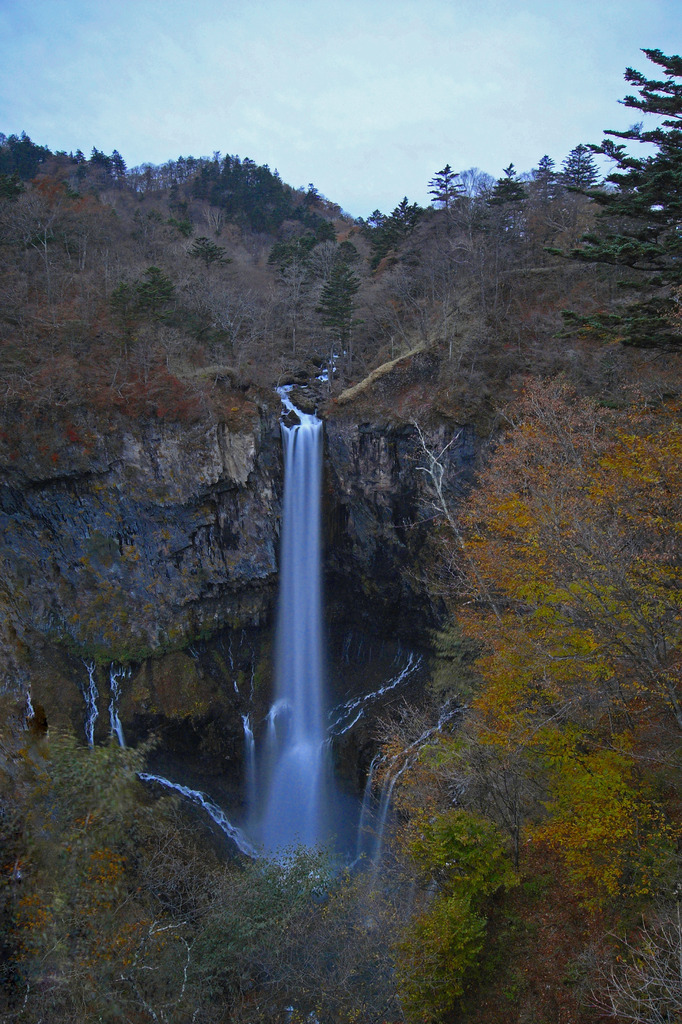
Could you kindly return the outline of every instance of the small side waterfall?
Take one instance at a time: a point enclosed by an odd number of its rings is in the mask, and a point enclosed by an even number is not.
[[[372,825],[374,796],[373,792],[375,771],[382,758],[380,751],[374,757],[371,762],[366,782],[358,825],[356,851],[356,857],[360,857],[363,853],[367,853],[371,838],[370,831]]]
[[[391,806],[391,800],[394,788],[396,783],[410,764],[406,761],[400,770],[387,779],[382,790],[376,822],[376,832],[372,857],[374,876],[378,872],[383,850],[384,836]]]
[[[375,803],[373,793],[376,771],[382,759],[377,757],[371,763],[366,785],[358,829],[357,846],[357,855],[366,854],[371,859],[373,879],[377,879],[384,851],[384,837],[391,814],[393,792],[402,775],[412,766],[424,745],[440,732],[465,710],[466,705],[451,706],[448,702],[442,710],[438,722],[425,730],[411,743],[392,757],[383,773],[383,781],[376,809],[373,814]]]
[[[377,690],[362,695],[335,707],[329,713],[330,724],[329,731],[332,736],[342,736],[352,728],[363,716],[370,705],[399,686],[421,667],[422,657],[409,652],[406,663],[394,677]]]
[[[120,681],[130,675],[130,669],[116,664],[112,661],[109,672],[111,697],[109,705],[110,725],[110,734],[117,737],[120,746],[125,747],[125,742],[122,725],[118,713],[118,703],[120,699]]]
[[[94,661],[89,662],[84,661],[88,674],[88,683],[84,686],[82,691],[84,696],[86,709],[85,722],[85,733],[88,746],[92,748],[94,745],[94,732],[95,722],[98,716],[98,709],[97,705],[98,693],[96,678],[96,665]]]
[[[244,762],[246,805],[247,810],[251,811],[256,806],[257,792],[256,765],[255,738],[251,727],[249,715],[245,714],[242,718],[244,733]]]
[[[294,844],[313,846],[325,839],[326,780],[323,681],[321,568],[320,563],[321,531],[322,423],[317,417],[295,410],[301,422],[291,427],[282,424],[285,472],[275,673],[276,681],[275,701],[269,717],[267,750],[263,765],[265,798],[259,832],[265,850],[277,851]],[[286,407],[294,408],[283,389],[280,394]]]
[[[231,823],[221,808],[202,792],[174,782],[156,774],[141,772],[137,774],[141,781],[155,783],[178,793],[204,809],[214,822],[229,839],[233,841],[242,854],[252,857],[256,856],[256,851],[242,831]]]

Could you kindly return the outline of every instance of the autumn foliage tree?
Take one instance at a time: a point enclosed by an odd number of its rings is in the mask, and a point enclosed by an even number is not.
[[[422,812],[412,816],[404,840],[423,882],[437,883],[437,893],[408,925],[398,946],[398,981],[408,1019],[422,1022],[439,1020],[454,1010],[476,970],[485,943],[487,906],[491,898],[501,890],[513,886],[516,880],[497,828],[484,818],[463,810],[452,809],[433,816]]]
[[[492,955],[484,901],[460,902],[469,859],[483,840],[472,823],[485,822],[498,852],[486,854],[485,863],[510,873],[514,864],[532,887],[546,871],[559,869],[562,889],[593,927],[606,916],[617,930],[639,912],[650,920],[657,900],[668,894],[679,873],[678,843],[682,834],[676,779],[676,754],[680,733],[682,583],[680,561],[682,436],[675,393],[652,402],[631,391],[623,408],[613,409],[579,395],[562,379],[529,381],[505,413],[507,427],[459,516],[448,504],[441,486],[442,453],[429,452],[423,439],[423,467],[441,517],[442,564],[450,573],[452,613],[473,646],[473,666],[451,628],[447,690],[439,677],[439,694],[468,702],[456,729],[432,729],[394,788],[406,822],[398,840],[403,851],[431,871],[431,899],[407,929],[398,953],[404,1004],[415,1019],[448,1019],[477,981],[479,963]],[[527,914],[527,899],[520,893],[502,897],[502,920],[512,905]],[[397,727],[389,749],[411,749]],[[511,893],[512,872],[498,891]],[[468,841],[454,834],[468,822]],[[637,936],[629,947],[636,965]],[[437,977],[437,998],[428,984]]]
[[[0,792],[4,813],[0,818],[3,942],[4,961],[1,965],[0,1020],[20,1024],[46,1018],[55,1024],[126,1020],[147,1024],[196,1019],[211,1024],[252,1024],[289,1017],[292,1002],[300,1021],[315,1013],[343,1024],[357,1022],[360,1007],[374,1019],[394,1019],[399,1012],[395,996],[392,948],[399,912],[394,903],[368,890],[363,880],[334,872],[324,852],[293,850],[275,860],[236,861],[215,843],[200,841],[207,824],[188,820],[173,798],[155,799],[138,777],[149,747],[121,748],[117,743],[89,748],[72,737],[51,730],[49,738],[24,735],[25,748],[11,742],[4,726],[0,736]]]
[[[533,730],[535,712],[543,707],[557,711],[567,703],[572,719],[592,721],[598,709],[627,726],[634,714],[660,715],[681,729],[679,661],[680,588],[677,541],[680,519],[680,461],[682,434],[666,416],[633,406],[626,416],[617,416],[573,395],[560,383],[530,385],[516,410],[520,420],[499,449],[467,511],[467,557],[496,599],[497,613],[482,610],[475,615],[491,651],[483,660],[492,688],[480,709],[494,708],[499,730],[509,708],[509,728]],[[503,625],[506,644],[492,644],[492,623]]]

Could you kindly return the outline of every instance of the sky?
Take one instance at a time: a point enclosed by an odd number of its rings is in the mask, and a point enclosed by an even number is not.
[[[510,162],[519,172],[530,171],[546,153],[559,165],[576,144],[601,141],[603,129],[627,129],[639,117],[617,102],[630,90],[622,76],[627,65],[656,76],[641,48],[682,54],[682,0],[319,0],[0,0],[0,130],[6,134],[26,132],[34,141],[55,150],[120,152],[129,166],[218,151],[266,163],[293,187],[313,185],[351,215],[365,217],[376,208],[389,213],[404,197],[427,206],[429,179],[448,163],[457,171],[475,166],[497,178]]]

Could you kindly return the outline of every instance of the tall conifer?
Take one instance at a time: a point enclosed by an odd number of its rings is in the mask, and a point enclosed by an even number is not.
[[[464,188],[459,175],[451,169],[450,165],[446,164],[444,168],[436,173],[429,183],[429,193],[432,197],[432,204],[448,211],[452,208],[457,198],[463,194]]]
[[[646,347],[680,347],[682,340],[679,316],[682,281],[682,56],[664,56],[660,50],[644,49],[645,55],[665,73],[663,79],[649,79],[631,67],[625,71],[625,80],[637,89],[639,95],[627,95],[622,102],[625,106],[662,118],[655,126],[646,129],[641,122],[626,131],[606,131],[602,145],[590,148],[614,161],[616,169],[606,177],[606,189],[589,189],[585,191],[601,208],[598,230],[583,239],[583,245],[569,254],[573,258],[587,262],[608,264],[632,271],[634,276],[626,282],[636,289],[636,298],[610,314],[587,318],[565,313],[568,321],[582,329],[591,328],[621,339],[624,343]],[[637,156],[628,151],[627,142],[647,144],[655,148],[652,154]]]
[[[600,175],[594,157],[590,148],[582,144],[578,144],[568,155],[562,163],[561,183],[566,187],[582,190],[594,188],[600,180]]]

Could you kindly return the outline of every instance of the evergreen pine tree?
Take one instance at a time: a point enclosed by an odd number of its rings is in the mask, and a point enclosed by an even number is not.
[[[503,176],[497,180],[488,201],[490,205],[501,205],[512,202],[520,202],[526,198],[526,192],[523,184],[518,179],[513,163],[503,169]]]
[[[393,211],[389,219],[394,236],[399,237],[405,237],[413,231],[424,212],[424,210],[416,203],[409,204],[406,195]]]
[[[503,233],[508,237],[517,233],[523,218],[523,208],[522,204],[527,198],[527,193],[524,185],[518,178],[513,163],[503,169],[503,176],[496,181],[486,200],[489,211],[490,220],[497,225],[496,231]]]
[[[545,154],[540,160],[537,168],[532,171],[533,192],[542,203],[547,203],[555,199],[561,191],[560,177],[555,170],[555,163],[553,159]]]
[[[188,255],[199,260],[204,263],[207,273],[214,264],[221,265],[225,265],[231,263],[231,259],[226,256],[226,249],[218,245],[205,236],[197,237],[188,251]]]
[[[353,299],[361,284],[344,258],[339,258],[336,262],[321,292],[318,310],[322,317],[322,323],[329,329],[335,349],[338,345],[339,354],[345,352],[347,365],[350,370],[352,363],[352,330],[354,325],[353,310]]]
[[[8,175],[16,173],[22,181],[29,180],[36,175],[39,167],[51,153],[48,147],[35,145],[25,132],[22,132],[20,138],[13,134],[8,137],[0,133],[0,173]]]
[[[459,196],[463,194],[464,188],[457,173],[452,170],[448,163],[444,168],[436,173],[429,183],[429,193],[432,197],[432,204],[449,211]]]
[[[175,290],[172,282],[157,266],[150,266],[136,286],[138,308],[147,313],[154,319],[159,320],[165,319],[168,314],[168,306],[174,300]]]
[[[120,153],[115,148],[110,156],[111,166],[111,170],[118,184],[121,185],[125,183],[126,175],[126,164]]]
[[[17,199],[24,191],[24,187],[17,173],[15,171],[12,175],[0,174],[0,200],[7,200],[11,201]]]
[[[362,222],[363,226],[370,230],[380,229],[385,224],[387,217],[380,210],[376,209],[369,216],[366,222]]]
[[[406,195],[388,217],[376,210],[368,219],[365,226],[365,232],[369,239],[372,250],[372,256],[370,262],[372,269],[376,269],[383,258],[397,249],[412,232],[425,212],[417,203],[410,204]]]
[[[613,160],[617,168],[605,178],[610,188],[585,191],[601,208],[598,230],[585,237],[583,245],[569,254],[572,258],[588,262],[608,264],[635,272],[635,278],[629,282],[637,292],[637,298],[610,314],[586,318],[570,313],[564,314],[568,322],[581,328],[595,328],[607,336],[620,338],[624,343],[647,347],[679,347],[682,343],[679,322],[679,306],[682,284],[682,56],[665,56],[660,50],[644,49],[645,55],[665,72],[664,80],[648,79],[638,71],[628,68],[625,73],[626,80],[637,88],[639,96],[627,95],[623,105],[663,118],[656,126],[646,130],[640,123],[623,132],[607,131],[601,146],[592,148]],[[613,139],[646,144],[655,148],[655,153],[639,157],[628,153],[624,144]]]
[[[578,144],[563,161],[561,179],[563,185],[568,188],[583,190],[594,188],[599,181],[600,175],[595,161],[591,151],[588,147],[582,144]]]

